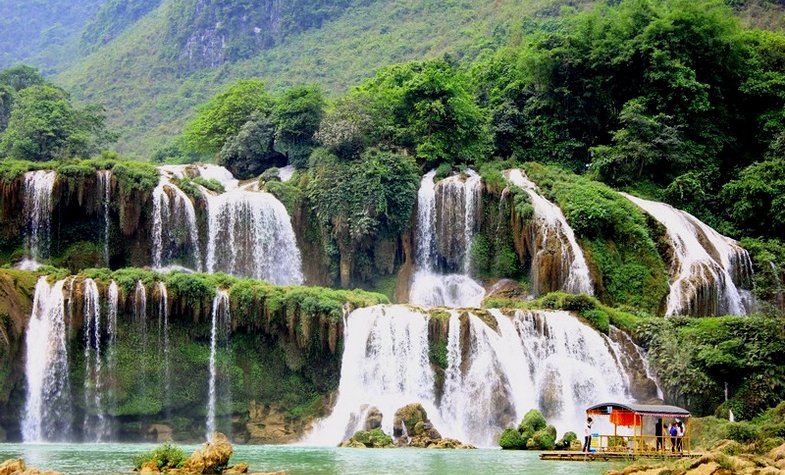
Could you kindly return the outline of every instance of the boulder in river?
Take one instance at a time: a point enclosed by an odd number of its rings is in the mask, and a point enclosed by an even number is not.
[[[220,474],[227,468],[229,460],[234,452],[232,446],[225,434],[215,432],[212,441],[205,444],[191,455],[182,466],[182,472],[190,474]]]
[[[46,471],[27,467],[23,459],[10,459],[0,463],[0,475],[62,475],[58,472],[52,471]]]

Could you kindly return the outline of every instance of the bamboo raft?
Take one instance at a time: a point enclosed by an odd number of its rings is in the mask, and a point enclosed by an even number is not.
[[[550,451],[540,453],[540,460],[561,461],[599,461],[603,462],[619,460],[658,459],[693,458],[701,457],[703,453],[692,452],[690,453],[675,453],[666,451],[658,452],[629,452],[631,451],[619,452],[604,451],[596,452],[562,451]]]

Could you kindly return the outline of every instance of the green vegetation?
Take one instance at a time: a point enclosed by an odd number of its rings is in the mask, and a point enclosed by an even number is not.
[[[306,177],[305,194],[320,226],[323,241],[337,249],[341,270],[340,280],[343,285],[349,285],[354,275],[361,281],[372,281],[375,273],[372,264],[379,257],[375,244],[386,239],[393,239],[408,225],[419,182],[419,173],[413,159],[393,153],[376,149],[367,149],[355,160],[342,159],[324,149],[319,149],[312,155],[310,174]]]
[[[585,251],[597,283],[596,293],[607,304],[624,306],[656,314],[668,291],[668,275],[662,258],[659,254],[643,213],[631,203],[607,186],[553,167],[548,167],[528,162],[525,167],[527,173],[539,186],[544,195],[560,206]]]
[[[518,427],[505,429],[500,436],[499,443],[502,449],[554,450],[556,444],[556,430],[553,426],[548,425],[542,414],[538,410],[534,409],[526,413]]]
[[[42,161],[95,155],[106,145],[114,139],[114,135],[107,131],[104,122],[104,117],[100,108],[91,106],[79,110],[71,104],[69,96],[63,90],[48,84],[26,86],[14,95],[7,120],[1,120],[5,125],[0,136],[0,156],[18,160],[27,160]]]
[[[785,354],[785,338],[783,322],[778,318],[752,316],[742,318],[736,317],[648,319],[641,321],[635,333],[647,348],[658,373],[661,385],[669,400],[688,405],[698,414],[712,414],[717,407],[732,409],[736,418],[747,420],[785,399],[785,369],[781,363]],[[724,386],[727,382],[731,398],[723,403]]]
[[[154,463],[160,471],[166,472],[170,469],[179,468],[186,461],[186,456],[183,450],[170,442],[167,442],[162,445],[149,452],[143,453],[135,456],[133,461],[135,470],[140,470],[142,466],[150,462]]]

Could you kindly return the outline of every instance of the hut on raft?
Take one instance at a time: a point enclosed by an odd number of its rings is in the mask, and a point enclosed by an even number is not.
[[[592,426],[598,429],[592,433],[592,451],[640,454],[650,453],[675,454],[691,454],[691,414],[685,409],[676,406],[664,405],[650,405],[626,403],[606,402],[589,407],[586,411],[587,418],[591,417],[594,422]],[[677,435],[672,437],[670,429],[673,425],[677,426]]]

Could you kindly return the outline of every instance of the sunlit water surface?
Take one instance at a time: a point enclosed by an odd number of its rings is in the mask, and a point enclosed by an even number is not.
[[[564,462],[540,461],[537,452],[506,451],[486,449],[455,451],[445,451],[421,449],[347,449],[292,446],[238,446],[231,463],[244,462],[249,463],[251,471],[287,470],[290,475],[375,474],[400,474],[411,473],[441,475],[466,474],[483,474],[504,475],[508,474],[551,475],[563,474],[578,475],[596,475],[622,465],[596,462]],[[131,472],[133,456],[156,447],[148,444],[0,444],[0,460],[22,457],[29,466],[59,471],[67,475],[91,475],[100,474],[113,475]],[[197,446],[183,446],[188,454]]]

